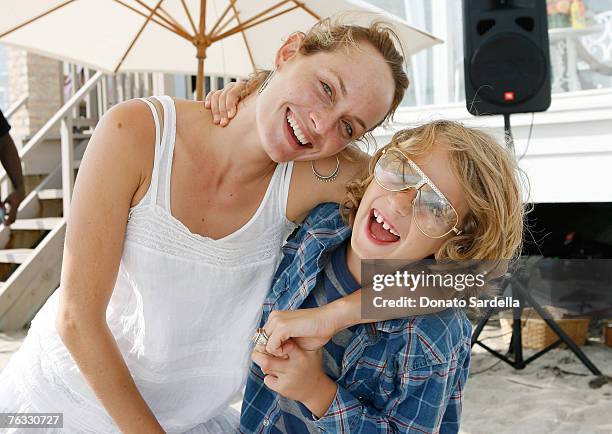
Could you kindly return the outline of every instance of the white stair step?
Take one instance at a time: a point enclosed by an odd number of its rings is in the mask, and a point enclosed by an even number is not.
[[[55,228],[60,222],[63,219],[59,217],[47,217],[45,218],[23,219],[19,219],[14,222],[11,226],[11,230],[51,230]]]
[[[7,249],[5,250],[0,250],[0,263],[11,263],[20,264],[26,261],[30,256],[35,249]]]
[[[91,138],[92,134],[91,133],[83,132],[76,132],[78,133],[73,133],[73,138],[75,141],[78,140],[82,140]]]
[[[40,190],[38,193],[38,199],[43,200],[62,199],[63,195],[63,190],[61,189],[43,189],[45,190]]]

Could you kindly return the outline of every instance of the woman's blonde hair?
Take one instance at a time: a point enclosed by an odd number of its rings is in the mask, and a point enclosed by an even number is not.
[[[358,48],[362,42],[369,43],[380,53],[389,67],[392,75],[395,88],[392,104],[381,123],[390,120],[402,100],[409,85],[409,80],[404,68],[405,64],[401,43],[399,38],[392,28],[391,24],[381,21],[374,22],[367,27],[355,25],[342,24],[340,17],[324,19],[318,22],[306,33],[300,32],[304,37],[299,49],[300,53],[306,56],[313,55],[320,52],[333,52],[339,50],[347,50]],[[254,74],[248,81],[242,96],[247,96],[260,87],[271,72],[266,70]],[[370,131],[379,126],[375,125]]]
[[[464,193],[468,212],[460,223],[461,234],[447,238],[435,254],[436,259],[461,260],[488,260],[513,259],[520,251],[522,241],[525,210],[522,200],[520,174],[515,158],[490,135],[482,131],[464,126],[458,123],[449,121],[434,121],[418,127],[397,132],[385,148],[398,147],[408,156],[417,156],[427,154],[436,145],[446,146],[450,153],[451,165]],[[363,176],[347,184],[347,194],[342,208],[345,219],[352,225],[359,204],[368,186],[373,179],[374,168],[383,148],[376,152]]]

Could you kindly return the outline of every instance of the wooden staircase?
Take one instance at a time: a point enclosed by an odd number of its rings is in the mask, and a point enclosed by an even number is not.
[[[74,94],[30,140],[19,151],[23,166],[26,195],[18,210],[17,219],[11,227],[0,226],[0,331],[17,330],[27,325],[47,299],[59,285],[60,279],[66,223],[65,218],[68,214],[74,179],[91,134],[91,125],[95,125],[96,119],[80,117],[76,108],[86,100],[88,105],[100,91],[104,75],[99,71]],[[95,112],[96,118],[109,108],[105,106]],[[53,133],[60,124],[60,137],[53,137]],[[0,173],[0,182],[6,182],[6,173]]]
[[[28,193],[19,210],[17,219],[10,228],[2,227],[0,231],[0,239],[7,239],[4,248],[0,250],[0,280],[0,330],[12,330],[21,328],[29,322],[47,299],[59,285],[66,223],[63,214],[62,200],[64,195],[62,188],[61,165],[57,164],[53,171]],[[75,155],[81,157],[88,142],[88,138],[80,137],[75,150]],[[79,160],[73,166],[77,170]]]
[[[16,222],[9,228],[0,225],[0,332],[20,329],[27,325],[47,299],[59,287],[66,226],[75,176],[92,131],[98,120],[113,104],[135,97],[145,97],[150,95],[150,74],[143,74],[144,86],[136,85],[139,80],[127,80],[123,73],[108,77],[99,71],[94,73],[86,68],[85,72],[86,82],[81,85],[77,79],[77,66],[69,65],[71,82],[77,84],[72,91],[72,96],[24,146],[19,152],[24,170],[27,196],[19,207]],[[27,95],[13,107],[12,112],[28,101]],[[0,170],[0,185],[8,180],[6,174]],[[60,128],[59,137],[51,137],[59,124]]]

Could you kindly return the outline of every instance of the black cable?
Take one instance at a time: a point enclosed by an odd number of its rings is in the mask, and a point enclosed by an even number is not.
[[[486,368],[482,369],[479,371],[470,371],[469,374],[470,376],[474,376],[480,374],[481,374],[492,369],[504,360],[500,359],[491,365]],[[506,352],[505,356],[507,357],[509,354],[509,352]]]
[[[534,122],[534,117],[535,113],[534,112],[530,113],[532,114],[530,126],[527,141],[527,143],[523,153],[522,154],[518,159],[518,161],[522,160],[522,158],[524,158],[528,151],[532,134]]]
[[[514,143],[510,122],[510,113],[506,113],[502,116],[504,116],[504,125],[505,139],[506,145],[510,151],[514,154]]]

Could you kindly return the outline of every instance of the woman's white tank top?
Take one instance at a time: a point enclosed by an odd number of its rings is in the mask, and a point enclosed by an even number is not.
[[[263,302],[280,259],[282,243],[296,226],[286,218],[286,205],[293,164],[284,163],[277,166],[260,206],[250,220],[234,233],[217,240],[194,234],[170,213],[171,172],[176,128],[176,113],[173,100],[168,96],[157,97],[163,107],[163,129],[154,105],[144,99],[151,109],[156,129],[155,158],[150,187],[142,201],[130,210],[123,252],[115,286],[107,311],[107,321],[139,390],[166,432],[184,432],[221,413],[243,387],[250,360],[250,339],[257,327]],[[39,411],[64,413],[64,427],[78,431],[113,432],[118,430],[85,381],[57,334],[54,326],[60,288],[55,292],[35,318],[26,341],[2,374],[10,375],[23,400]]]

